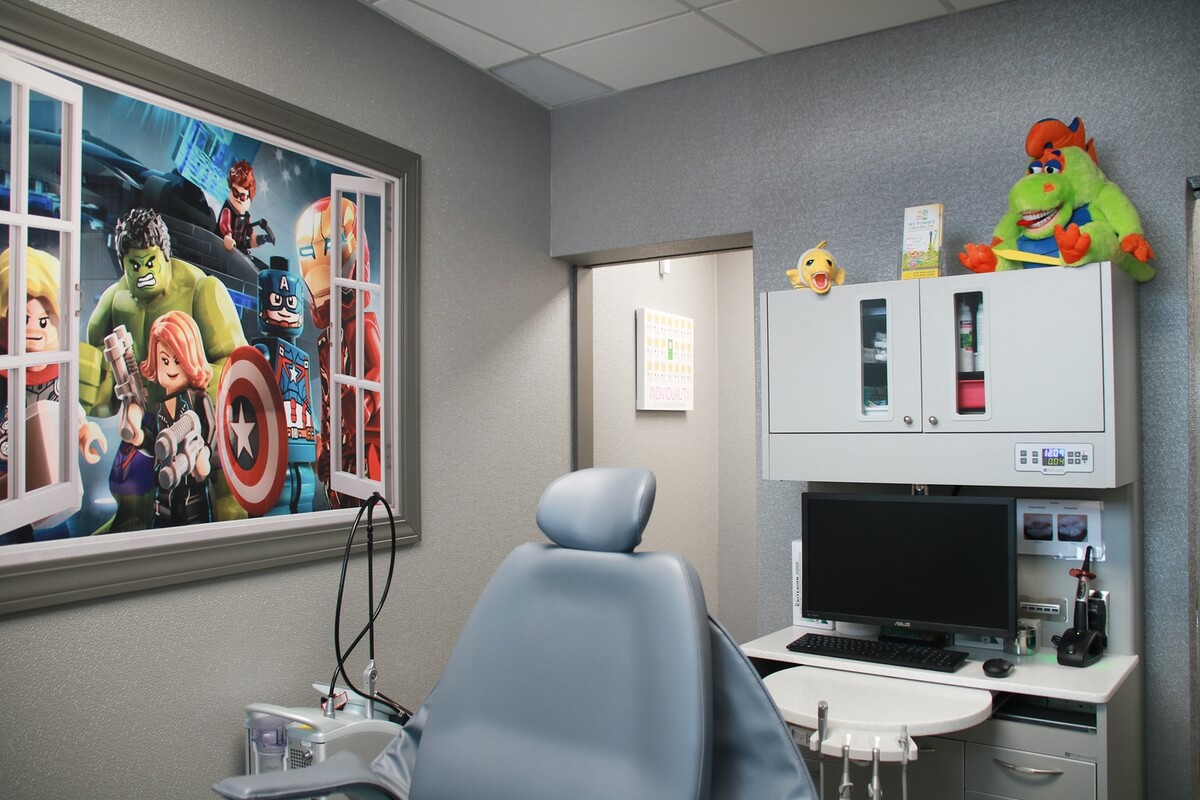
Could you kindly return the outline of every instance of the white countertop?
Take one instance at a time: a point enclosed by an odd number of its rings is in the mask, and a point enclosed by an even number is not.
[[[802,635],[814,631],[801,627],[790,626],[741,645],[743,651],[748,657],[819,667],[831,670],[906,679],[913,681],[1094,703],[1108,703],[1139,662],[1138,656],[1108,654],[1091,666],[1080,668],[1059,666],[1054,648],[1043,648],[1033,655],[1015,656],[999,650],[954,646],[969,653],[969,658],[959,670],[949,673],[846,659],[795,653],[786,649],[786,645]],[[991,658],[1005,658],[1016,666],[1006,678],[988,677],[982,670],[982,662]]]

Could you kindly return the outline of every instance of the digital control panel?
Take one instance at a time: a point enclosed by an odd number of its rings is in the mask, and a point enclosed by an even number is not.
[[[1089,473],[1094,471],[1094,456],[1093,445],[1089,443],[1060,444],[1056,443],[1017,443],[1014,449],[1015,467],[1017,471],[1034,472],[1051,475],[1080,472]]]

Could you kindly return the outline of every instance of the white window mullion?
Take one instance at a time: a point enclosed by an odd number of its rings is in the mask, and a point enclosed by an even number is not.
[[[346,276],[341,260],[340,246],[334,248],[339,254],[331,259],[331,303],[338,304],[336,313],[340,315],[340,300],[343,289],[353,293],[355,299],[353,317],[355,336],[353,342],[343,343],[341,326],[335,323],[330,337],[331,431],[331,488],[336,492],[364,499],[376,492],[388,497],[384,453],[390,434],[382,411],[391,393],[384,391],[383,381],[367,380],[368,352],[365,346],[368,316],[373,316],[382,331],[385,323],[383,308],[364,308],[368,296],[385,297],[389,230],[381,224],[376,227],[382,240],[376,247],[368,247],[368,199],[386,209],[386,186],[382,180],[335,175],[331,179],[331,202],[339,215],[342,196],[356,204],[354,260],[357,266],[367,263],[366,252],[376,259],[368,276],[365,269],[357,269],[354,275]],[[379,474],[372,476],[367,435],[366,399],[370,391],[375,392],[379,410]],[[352,433],[354,453],[348,470],[342,469],[341,433],[344,429]],[[354,417],[348,420],[342,418],[340,401],[342,390],[355,392]],[[351,347],[350,358],[354,365],[354,374],[345,374],[341,354],[344,347]],[[385,360],[380,353],[380,371]]]
[[[9,253],[8,352],[0,357],[0,368],[8,372],[8,458],[7,492],[0,504],[0,533],[33,524],[55,512],[80,507],[80,484],[77,449],[78,399],[79,229],[82,149],[80,120],[82,87],[5,54],[0,54],[0,78],[10,83],[12,97],[9,164],[9,208],[0,212],[0,226],[6,227]],[[26,251],[30,231],[58,232],[58,262],[59,350],[45,353],[27,354],[24,334],[28,267]],[[31,93],[57,103],[61,109],[58,199],[58,218],[29,213]],[[30,467],[26,401],[27,369],[58,364],[60,396],[47,419],[53,422],[45,455],[49,466],[57,465],[49,484],[32,490],[27,485],[27,471]]]

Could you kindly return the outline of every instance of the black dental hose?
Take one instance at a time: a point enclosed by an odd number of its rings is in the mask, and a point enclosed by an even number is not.
[[[411,712],[376,690],[372,697],[356,686],[345,669],[345,661],[364,637],[368,637],[369,657],[374,661],[374,624],[382,609],[390,588],[394,572],[396,556],[396,530],[393,512],[385,499],[377,492],[364,502],[357,515],[344,549],[335,609],[334,628],[334,645],[337,664],[329,686],[327,716],[332,716],[334,700],[333,696],[339,672],[349,689],[370,703],[378,701],[392,709],[400,718],[401,725],[411,717]],[[341,646],[340,625],[347,572],[352,547],[364,513],[367,518],[368,603],[369,617],[368,622],[344,651]],[[389,566],[386,581],[378,603],[374,604],[373,547],[373,516],[375,504],[383,504],[388,517],[391,533]]]

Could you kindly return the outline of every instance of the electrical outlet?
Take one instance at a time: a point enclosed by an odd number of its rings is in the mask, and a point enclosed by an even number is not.
[[[1018,616],[1052,622],[1067,622],[1067,598],[1040,597],[1020,595],[1018,606]]]

